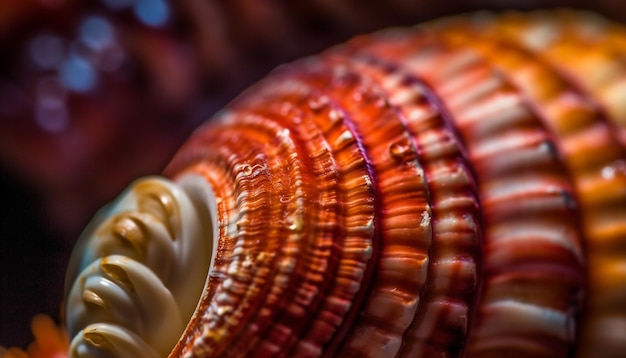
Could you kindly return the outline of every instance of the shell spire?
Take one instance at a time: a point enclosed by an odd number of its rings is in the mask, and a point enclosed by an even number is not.
[[[548,13],[481,14],[451,18],[408,29],[392,29],[355,39],[315,56],[281,67],[233,101],[189,138],[163,173],[165,177],[139,181],[86,230],[69,269],[67,313],[72,355],[107,354],[183,357],[287,356],[308,357],[331,356],[395,357],[466,356],[565,357],[620,356],[626,349],[626,244],[626,115],[623,106],[624,28],[583,12],[556,11]]]

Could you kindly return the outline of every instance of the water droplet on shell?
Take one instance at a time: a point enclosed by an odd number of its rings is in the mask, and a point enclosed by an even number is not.
[[[324,96],[320,96],[309,99],[308,104],[309,108],[315,112],[318,112],[325,108],[329,103],[329,101],[328,97]]]
[[[409,160],[413,158],[413,151],[410,143],[405,139],[394,143],[389,146],[389,152],[391,156],[395,159],[399,161],[405,161]]]

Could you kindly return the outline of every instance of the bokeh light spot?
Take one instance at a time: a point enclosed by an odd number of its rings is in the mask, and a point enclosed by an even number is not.
[[[76,92],[86,92],[92,89],[95,85],[97,78],[97,74],[91,64],[81,57],[76,55],[71,55],[62,63],[59,72],[60,79],[64,86],[69,89]]]
[[[54,133],[58,133],[62,131],[68,127],[69,121],[67,109],[64,107],[47,107],[42,105],[38,105],[35,110],[35,118],[38,125],[44,130],[48,132]]]
[[[144,24],[155,27],[165,24],[168,20],[170,11],[167,4],[164,0],[137,0],[134,6],[134,11],[139,20],[143,22]]]
[[[80,37],[83,42],[92,49],[98,51],[103,49],[110,45],[114,41],[113,36],[114,36],[113,29],[109,22],[102,18],[98,17],[90,17],[84,20],[80,28]]]

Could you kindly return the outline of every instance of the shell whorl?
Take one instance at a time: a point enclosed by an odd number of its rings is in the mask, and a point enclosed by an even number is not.
[[[195,309],[176,341],[157,352],[173,356],[370,356],[375,357],[466,356],[621,356],[626,350],[626,171],[626,62],[626,29],[586,13],[563,11],[531,14],[484,14],[449,19],[409,29],[393,29],[358,38],[313,57],[280,68],[243,94],[194,133],[163,173],[170,181],[158,181],[180,205],[176,229],[196,231],[195,251],[210,253],[200,266],[211,269],[192,305]],[[91,246],[78,269],[71,269],[68,317],[80,316],[89,277],[108,277],[107,266],[95,259],[112,253]],[[188,178],[208,187],[201,197],[189,191]],[[214,230],[215,245],[199,242]],[[118,218],[97,231],[114,228]],[[212,212],[200,204],[210,199]],[[187,210],[185,201],[200,203]],[[134,218],[136,206],[124,215]],[[134,304],[142,299],[129,295]]]
[[[116,356],[158,357],[167,355],[179,338],[185,326],[195,309],[205,283],[213,251],[215,206],[211,190],[203,180],[190,176],[179,180],[176,184],[161,178],[145,178],[136,182],[118,199],[97,216],[83,234],[74,252],[67,275],[67,327],[72,339],[70,354],[77,357]]]

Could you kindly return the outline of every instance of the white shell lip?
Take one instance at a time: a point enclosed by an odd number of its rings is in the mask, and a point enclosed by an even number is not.
[[[167,356],[182,335],[186,324],[196,310],[209,276],[209,268],[213,266],[217,244],[217,206],[213,190],[203,177],[193,174],[187,174],[172,180],[154,176],[137,180],[112,203],[98,212],[81,236],[71,256],[65,283],[66,305],[66,326],[72,340],[70,351],[71,357],[104,356],[139,356],[152,357]]]

